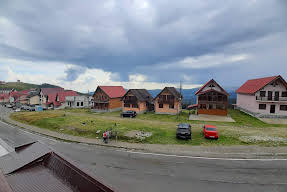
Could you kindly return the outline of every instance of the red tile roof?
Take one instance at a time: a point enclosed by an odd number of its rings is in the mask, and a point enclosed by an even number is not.
[[[101,90],[105,92],[110,98],[116,98],[123,97],[125,95],[126,91],[122,86],[98,86]]]
[[[198,106],[198,104],[191,104],[193,105],[189,105],[188,104],[187,109],[191,109],[199,107]]]
[[[222,91],[224,94],[229,95],[214,79],[211,79],[211,80],[204,84],[195,94],[196,96],[198,94],[211,82],[215,83]]]
[[[279,76],[266,77],[264,78],[252,79],[245,82],[241,87],[236,90],[236,93],[253,94],[255,93],[266,86],[267,85],[276,79],[281,78],[285,84],[286,84],[285,80],[279,75]]]
[[[42,88],[41,90],[43,94],[43,95],[47,95],[51,93],[55,93],[64,91],[64,88]]]
[[[0,98],[1,100],[5,99],[9,99],[9,94],[3,93],[5,94],[0,94]]]
[[[59,92],[57,93],[59,98],[59,102],[61,103],[65,102],[66,95],[67,96],[78,96],[77,92],[73,91],[68,90],[70,91]]]
[[[23,95],[28,95],[30,91],[29,88],[28,90],[23,90],[18,92],[22,95],[25,94]]]

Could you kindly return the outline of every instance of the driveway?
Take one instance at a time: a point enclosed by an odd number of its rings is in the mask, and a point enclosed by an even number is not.
[[[73,160],[81,167],[89,172],[107,184],[113,187],[119,191],[166,191],[224,191],[228,192],[257,191],[287,191],[287,160],[274,160],[270,159],[266,160],[255,160],[206,158],[156,154],[150,153],[144,153],[136,151],[129,151],[116,148],[74,143],[69,143],[60,141],[23,131],[24,130],[0,122],[0,138],[8,138],[13,143],[13,137],[19,139],[26,139],[26,137],[37,140],[48,145],[56,151]]]
[[[226,116],[210,115],[201,114],[199,115],[195,115],[192,114],[189,116],[189,120],[207,121],[211,121],[226,122],[235,122],[230,116]]]

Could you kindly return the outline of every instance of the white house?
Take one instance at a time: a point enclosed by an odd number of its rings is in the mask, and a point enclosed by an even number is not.
[[[245,112],[257,117],[287,117],[287,84],[285,80],[280,76],[276,76],[263,78],[249,80],[243,84],[240,88],[236,90],[237,96],[237,105],[236,103],[237,108]]]
[[[66,96],[65,103],[65,107],[68,108],[89,108],[93,106],[93,97],[91,96],[82,95],[80,96]]]

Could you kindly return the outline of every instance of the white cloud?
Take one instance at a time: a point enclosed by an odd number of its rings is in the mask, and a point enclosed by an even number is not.
[[[202,69],[214,67],[218,67],[224,65],[232,64],[238,62],[247,60],[250,56],[246,54],[227,55],[221,54],[215,54],[213,55],[205,55],[197,57],[186,57],[176,62],[156,65],[157,68],[166,69],[176,68],[191,69]]]
[[[148,82],[148,77],[142,74],[131,74],[129,77],[129,81],[117,81],[119,74],[105,71],[101,69],[86,69],[73,81],[66,81],[66,76],[65,72],[67,69],[75,67],[76,70],[77,68],[75,65],[66,63],[52,62],[38,62],[24,61],[12,59],[8,59],[0,58],[0,69],[1,79],[9,82],[19,80],[23,82],[31,83],[36,84],[48,83],[60,86],[66,89],[70,89],[82,92],[94,91],[98,85],[121,85],[128,89],[133,88],[157,89],[161,89],[166,86],[170,86],[179,87],[179,83],[168,83]],[[198,87],[201,85],[189,84],[187,85],[182,85],[185,89]]]
[[[129,75],[129,81],[134,82],[142,82],[146,81],[147,77],[145,75],[139,74],[132,74],[134,75]]]

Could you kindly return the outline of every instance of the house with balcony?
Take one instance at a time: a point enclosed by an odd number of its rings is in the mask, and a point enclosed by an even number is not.
[[[253,79],[246,81],[240,88],[236,90],[237,96],[237,102],[236,107],[242,111],[254,116],[259,117],[267,117],[265,118],[274,117],[287,117],[287,84],[285,80],[279,75],[278,76],[266,77],[265,78]]]
[[[154,105],[155,113],[158,114],[168,114],[175,115],[181,112],[182,108],[182,99],[183,99],[180,93],[173,87],[166,87],[155,97],[154,101]]]
[[[122,110],[122,103],[121,98],[125,95],[126,91],[122,86],[98,86],[93,96],[94,100],[93,103],[94,103],[92,108],[91,111],[94,112],[109,112]]]
[[[153,98],[150,94],[146,89],[131,89],[127,91],[127,92],[123,97],[122,99],[123,111],[131,111],[129,110],[135,111],[138,113],[142,113],[148,111],[154,111]]]
[[[193,106],[196,106],[196,110],[198,115],[203,114],[210,115],[214,115],[227,116],[228,106],[228,100],[229,94],[213,79],[209,81],[200,88],[195,94],[197,97],[197,104]]]

